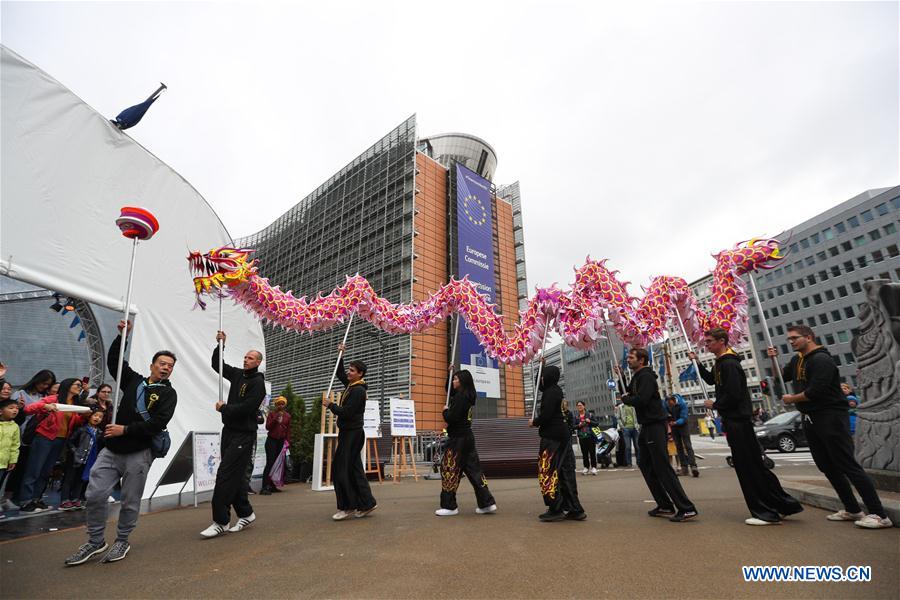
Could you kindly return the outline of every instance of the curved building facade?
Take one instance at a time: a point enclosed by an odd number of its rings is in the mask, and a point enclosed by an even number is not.
[[[441,164],[448,167],[453,163],[459,163],[488,180],[493,180],[497,164],[496,152],[486,141],[473,135],[462,133],[444,133],[420,139],[418,146],[419,150]]]

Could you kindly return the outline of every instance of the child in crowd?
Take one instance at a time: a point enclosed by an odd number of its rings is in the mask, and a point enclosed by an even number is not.
[[[19,426],[14,422],[19,410],[17,401],[10,398],[9,394],[4,393],[9,386],[7,382],[0,380],[0,392],[3,396],[0,400],[0,493],[4,490],[4,486],[8,473],[15,469],[19,457],[20,435]],[[0,513],[0,519],[5,518],[5,514]]]
[[[60,511],[84,509],[84,495],[90,471],[102,445],[102,435],[100,428],[105,416],[105,411],[99,408],[91,413],[85,426],[76,430],[68,440],[69,457],[66,462],[66,469],[62,486],[60,492]]]

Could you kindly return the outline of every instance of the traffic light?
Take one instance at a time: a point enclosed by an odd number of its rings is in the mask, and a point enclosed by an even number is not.
[[[762,394],[767,396],[771,395],[771,388],[768,379],[764,379],[760,381],[760,389]]]

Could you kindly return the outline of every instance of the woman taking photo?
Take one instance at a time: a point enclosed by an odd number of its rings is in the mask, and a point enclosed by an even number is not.
[[[477,396],[472,375],[468,370],[462,370],[452,375],[452,393],[450,397],[448,407],[443,410],[443,417],[447,425],[446,429],[448,438],[441,466],[442,491],[440,497],[440,509],[436,510],[436,516],[451,516],[459,514],[456,495],[462,473],[466,475],[474,489],[477,503],[476,514],[488,514],[496,512],[497,508],[495,501],[488,488],[487,482],[482,472],[471,426],[472,418]]]
[[[15,506],[12,501],[21,504],[22,500],[18,494],[29,459],[31,439],[27,439],[24,435],[27,428],[27,422],[35,417],[26,414],[25,407],[44,398],[48,394],[49,390],[56,382],[55,374],[51,371],[46,369],[38,372],[20,389],[12,397],[18,402],[19,412],[15,420],[20,427],[20,450],[17,468],[11,472],[7,480],[5,497],[2,504],[3,510],[13,510]],[[33,439],[33,435],[29,436]]]
[[[586,410],[584,402],[578,401],[576,405],[576,413],[574,417],[574,426],[577,432],[578,440],[582,455],[583,465],[582,475],[586,475],[590,472],[591,475],[597,475],[596,438],[592,430],[597,424],[593,414]]]

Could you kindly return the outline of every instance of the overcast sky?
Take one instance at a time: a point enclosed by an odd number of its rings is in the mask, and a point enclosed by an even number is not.
[[[696,279],[714,267],[709,254],[750,237],[777,233],[867,189],[898,184],[898,3],[722,2],[651,4],[635,2],[367,2],[355,3],[2,3],[2,43],[39,66],[108,118],[145,98],[162,80],[170,87],[130,135],[190,181],[216,210],[233,236],[247,235],[267,225],[409,115],[417,112],[420,136],[458,130],[485,138],[498,152],[497,184],[521,181],[529,285],[569,284],[572,268],[586,257],[607,258],[638,295],[653,275],[666,274]]]

